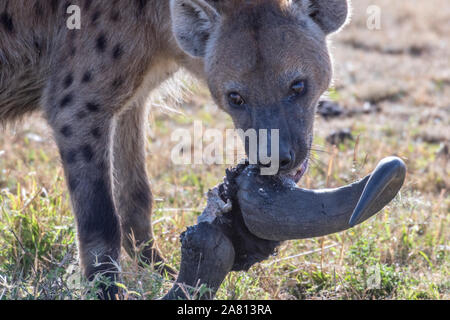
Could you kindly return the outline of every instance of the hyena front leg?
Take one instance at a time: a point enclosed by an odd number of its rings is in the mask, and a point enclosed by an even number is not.
[[[146,107],[137,105],[122,114],[119,118],[115,129],[113,162],[114,166],[114,195],[116,206],[121,217],[122,235],[123,246],[131,257],[135,257],[139,254],[138,259],[148,265],[153,265],[162,273],[167,272],[170,276],[175,276],[175,270],[165,265],[162,256],[154,243],[151,223],[152,195],[145,164],[146,154],[146,142],[145,127],[147,119]]]
[[[121,244],[121,237],[120,222],[114,205],[112,192],[111,143],[111,136],[114,128],[114,116],[106,101],[112,102],[111,97],[98,93],[91,99],[81,89],[70,91],[49,90],[45,95],[46,105],[46,111],[49,123],[53,129],[60,152],[77,224],[80,260],[86,277],[91,280],[98,274],[102,274],[114,282],[117,278]],[[116,286],[102,286],[103,299],[115,299],[118,292]]]

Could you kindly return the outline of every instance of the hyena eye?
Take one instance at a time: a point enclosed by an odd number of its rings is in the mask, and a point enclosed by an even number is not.
[[[298,80],[294,82],[293,82],[291,86],[291,89],[294,95],[298,96],[304,94],[306,90],[306,81],[302,80]]]
[[[244,105],[245,103],[245,102],[241,95],[235,92],[231,92],[233,93],[229,93],[228,98],[230,104],[235,107],[240,107]]]

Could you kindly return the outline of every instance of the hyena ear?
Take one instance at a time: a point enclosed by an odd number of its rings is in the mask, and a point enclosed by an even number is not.
[[[350,0],[295,0],[299,5],[301,2],[302,7],[306,12],[318,25],[322,29],[325,34],[329,34],[338,31],[347,21],[349,15],[350,7]]]
[[[179,46],[187,53],[194,57],[204,57],[205,55],[207,43],[214,29],[218,24],[220,20],[220,15],[214,8],[203,0],[171,0],[171,7],[172,29]]]

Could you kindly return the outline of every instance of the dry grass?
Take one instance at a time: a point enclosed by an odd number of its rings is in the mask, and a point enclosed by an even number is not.
[[[247,273],[233,273],[227,278],[218,294],[219,299],[450,299],[449,262],[449,210],[450,84],[449,48],[450,8],[446,0],[419,1],[357,0],[354,5],[353,21],[333,42],[336,70],[335,86],[329,97],[347,108],[361,108],[368,101],[381,108],[381,112],[329,120],[317,119],[314,162],[302,185],[311,188],[318,188],[339,186],[367,174],[381,158],[390,155],[400,156],[408,165],[407,181],[400,195],[375,218],[352,230],[323,238],[287,242],[281,248],[277,257],[256,266]],[[59,158],[49,130],[41,119],[33,117],[0,135],[0,299],[52,299],[93,298],[86,292],[91,284],[79,283],[74,224]],[[214,106],[204,88],[194,88],[194,94],[181,108],[184,115],[167,114],[155,111],[150,120],[148,168],[156,197],[154,219],[154,228],[159,246],[171,264],[178,267],[180,256],[179,234],[195,222],[205,203],[204,193],[220,181],[224,173],[225,166],[174,166],[170,160],[171,133],[174,128],[191,128],[194,120],[200,120],[209,128],[232,128],[231,120]],[[142,269],[123,254],[123,284],[132,299],[148,299],[160,297],[172,285],[149,269]],[[324,139],[332,130],[349,128],[357,140],[343,143],[334,150]],[[382,30],[371,31],[366,28],[366,9],[369,4],[378,4],[382,10]],[[380,282],[374,289],[369,283],[378,277]],[[331,158],[333,162],[331,173],[327,173]]]

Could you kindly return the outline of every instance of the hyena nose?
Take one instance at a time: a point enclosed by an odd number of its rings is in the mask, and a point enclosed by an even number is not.
[[[278,169],[279,170],[283,171],[292,169],[292,165],[294,164],[295,160],[295,155],[293,151],[284,151],[280,150],[279,156],[277,165],[276,164],[272,162],[277,160],[273,159],[270,160],[269,163],[264,163],[258,159],[258,165],[262,167],[271,167],[274,165],[276,165]]]
[[[285,152],[280,152],[280,158],[279,160],[280,170],[285,170],[290,169],[295,159],[294,152],[290,150],[286,150]]]

